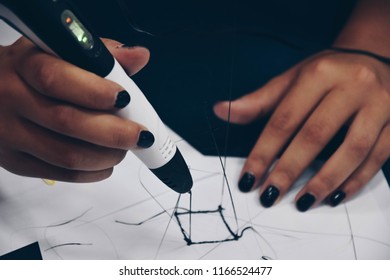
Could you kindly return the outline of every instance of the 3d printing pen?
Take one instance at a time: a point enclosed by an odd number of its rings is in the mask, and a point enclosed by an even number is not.
[[[75,16],[76,13],[65,0],[0,0],[0,15],[5,21],[27,37],[45,52],[55,55],[77,66],[118,83],[131,95],[131,101],[129,105],[119,111],[118,115],[144,125],[155,136],[155,142],[150,148],[137,150],[133,150],[137,157],[165,184],[178,193],[185,193],[190,191],[193,183],[191,175],[181,153],[170,139],[166,128],[153,108],[139,89],[105,47],[101,41],[91,30],[86,22],[82,22],[80,16]]]

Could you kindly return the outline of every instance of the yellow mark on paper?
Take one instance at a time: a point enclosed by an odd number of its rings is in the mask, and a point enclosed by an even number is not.
[[[46,184],[51,186],[56,184],[56,181],[55,180],[43,179],[42,179],[45,183]]]

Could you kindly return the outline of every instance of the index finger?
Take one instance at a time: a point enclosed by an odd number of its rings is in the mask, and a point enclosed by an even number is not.
[[[130,95],[118,84],[98,76],[51,55],[42,52],[34,47],[32,47],[17,61],[16,70],[22,79],[29,85],[37,91],[42,94],[52,98],[57,99],[90,109],[101,110],[111,110],[115,108],[124,108],[130,101]]]
[[[253,187],[259,184],[274,161],[301,125],[305,118],[310,114],[313,109],[327,93],[331,86],[327,82],[327,78],[323,79],[317,79],[317,83],[312,82],[313,76],[308,72],[304,72],[298,76],[284,98],[275,110],[248,157],[241,172],[242,176],[239,185],[240,190],[246,192],[250,191]],[[247,183],[249,177],[252,179]]]

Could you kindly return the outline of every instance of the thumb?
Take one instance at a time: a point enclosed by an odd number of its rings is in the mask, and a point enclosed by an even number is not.
[[[148,63],[150,56],[149,50],[143,47],[135,46],[137,47],[130,47],[126,46],[119,42],[111,39],[102,39],[108,49],[117,60],[121,64],[124,69],[130,76],[135,74],[141,70]]]
[[[224,101],[216,103],[213,108],[215,115],[225,121],[229,121],[236,124],[246,124],[251,122],[258,118],[270,113],[277,105],[284,96],[292,82],[297,70],[295,67],[271,80],[265,85],[259,89],[240,98],[233,101]]]
[[[234,101],[224,101],[216,103],[213,108],[214,112],[216,116],[225,121],[229,121],[233,123],[240,124],[246,124],[261,116],[263,112],[262,107],[258,102],[259,100],[257,99],[255,94],[249,94]]]

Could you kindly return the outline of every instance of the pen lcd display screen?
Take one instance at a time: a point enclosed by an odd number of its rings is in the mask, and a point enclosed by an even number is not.
[[[61,20],[63,24],[68,31],[70,31],[73,36],[81,46],[83,49],[88,50],[92,49],[94,44],[94,41],[92,36],[89,32],[77,18],[70,10],[66,10],[62,12],[61,16]]]

